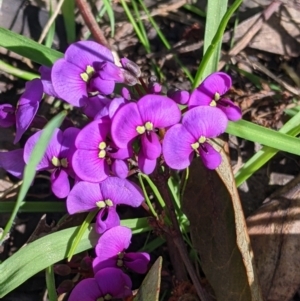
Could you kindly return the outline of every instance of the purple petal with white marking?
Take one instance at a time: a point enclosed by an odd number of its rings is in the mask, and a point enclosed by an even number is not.
[[[189,108],[194,107],[200,105],[209,105],[214,98],[215,94],[217,93],[221,96],[227,92],[231,88],[232,82],[230,76],[225,73],[221,72],[215,72],[210,75],[204,79],[200,86],[195,89],[192,93],[188,104]]]
[[[9,173],[18,178],[22,178],[25,166],[25,163],[23,158],[23,154],[24,150],[22,149],[16,149],[18,150],[14,150],[7,152],[0,152],[0,168],[4,169]]]
[[[70,191],[70,185],[68,175],[66,171],[62,169],[55,169],[51,174],[51,187],[53,194],[59,198],[63,198],[67,197]]]
[[[112,121],[111,133],[113,140],[118,147],[122,148],[126,148],[131,141],[139,134],[136,129],[139,126],[144,126],[136,103],[128,103],[121,107],[115,114]]]
[[[59,157],[63,135],[62,131],[56,128],[51,139],[48,145],[45,153],[38,165],[37,164],[36,170],[44,170],[49,169],[54,167],[51,161],[54,157]],[[39,131],[36,133],[28,139],[25,145],[24,150],[24,161],[28,164],[31,154],[43,131]]]
[[[177,124],[170,128],[166,133],[163,141],[163,145],[162,149],[164,158],[167,165],[172,168],[180,170],[185,168],[189,166],[194,156],[194,151],[191,146],[191,144],[195,143],[196,139],[192,136],[182,124]]]
[[[99,150],[85,150],[79,149],[74,152],[72,160],[72,166],[75,173],[82,180],[95,183],[99,183],[105,179],[109,176],[109,168],[107,163],[105,159],[99,157]]]
[[[105,199],[109,199],[115,204],[113,205],[122,204],[129,205],[135,207],[140,206],[144,199],[143,194],[141,190],[138,186],[126,179],[121,179],[117,177],[110,177],[101,182],[100,185],[104,200]]]
[[[86,211],[90,211],[97,208],[96,202],[103,200],[103,199],[99,184],[81,181],[75,184],[71,190],[67,198],[66,203],[69,214],[73,214],[79,212]]]
[[[190,110],[183,116],[182,123],[184,127],[188,130],[193,137],[197,140],[202,136],[210,138],[213,138],[225,132],[226,128],[227,128],[228,120],[225,114],[219,109],[215,107],[205,106],[199,106]]]
[[[149,121],[153,123],[154,127],[160,128],[167,127],[171,126],[179,122],[181,117],[181,112],[176,103],[171,99],[165,96],[159,95],[144,95],[137,103],[138,109],[140,113],[141,118],[144,124]]]
[[[202,143],[204,144],[200,146],[198,150],[199,150],[200,157],[204,165],[209,169],[216,169],[221,163],[222,159],[220,153],[213,148],[209,143]]]
[[[86,71],[82,69],[69,62],[64,59],[58,59],[54,64],[52,68],[51,76],[53,87],[58,96],[62,99],[74,106],[78,107],[82,106],[82,98],[88,96],[87,89],[87,83],[81,78],[80,74]]]

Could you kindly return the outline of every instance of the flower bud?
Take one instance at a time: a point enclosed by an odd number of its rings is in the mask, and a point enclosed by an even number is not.
[[[120,60],[122,67],[128,71],[137,78],[141,76],[141,71],[138,65],[132,61],[126,58],[121,58]]]
[[[187,104],[189,99],[190,95],[188,91],[175,89],[172,89],[167,92],[167,96],[172,99],[177,103],[183,105]]]

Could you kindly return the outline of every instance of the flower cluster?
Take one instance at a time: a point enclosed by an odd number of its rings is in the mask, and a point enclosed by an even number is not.
[[[213,148],[212,139],[225,132],[228,120],[235,121],[241,118],[241,110],[225,95],[231,86],[231,79],[227,74],[220,72],[209,75],[194,92],[175,90],[168,90],[167,96],[163,94],[161,84],[151,81],[147,87],[140,78],[140,69],[135,63],[125,58],[120,60],[119,66],[114,63],[112,53],[106,48],[92,41],[81,41],[73,44],[68,48],[63,58],[55,62],[51,69],[42,65],[40,69],[41,78],[28,82],[16,108],[8,104],[0,105],[0,127],[16,126],[16,144],[28,128],[33,125],[43,93],[56,97],[78,108],[90,121],[81,129],[74,127],[55,130],[44,155],[36,170],[50,172],[52,192],[59,198],[66,198],[66,204],[69,214],[80,212],[97,210],[96,231],[101,235],[96,248],[96,257],[93,262],[94,278],[83,279],[71,293],[69,300],[107,300],[129,296],[131,292],[131,280],[123,271],[130,270],[140,273],[145,273],[150,259],[147,253],[124,253],[130,244],[131,230],[121,226],[117,210],[118,205],[140,206],[144,199],[141,189],[128,178],[137,171],[150,175],[155,169],[164,164],[173,169],[180,170],[187,168],[194,158],[200,158],[205,166],[210,169],[216,169],[221,163],[221,155]],[[42,133],[40,129],[28,139],[23,148],[8,152],[0,152],[0,166],[15,176],[22,178],[24,166],[29,162],[32,152]],[[179,104],[187,106],[184,112],[180,110]],[[120,94],[113,93],[117,84]],[[136,86],[134,92],[127,86]]]

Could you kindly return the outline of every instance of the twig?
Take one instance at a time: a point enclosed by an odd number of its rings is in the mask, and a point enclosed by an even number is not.
[[[109,49],[111,48],[108,42],[98,24],[86,0],[76,0],[76,4],[87,26],[94,38],[96,42],[97,42],[102,45],[107,47]]]
[[[266,21],[271,17],[274,12],[276,12],[282,3],[281,2],[273,1],[261,14],[261,15],[258,19],[250,28],[240,41],[236,43],[236,44],[229,52],[226,56],[234,56],[241,52],[249,43],[256,34],[262,27],[265,22]],[[218,66],[218,70],[222,69],[226,63],[226,61],[225,60],[221,60]]]
[[[201,301],[210,301],[209,297],[205,291],[202,287],[194,269],[188,255],[187,251],[180,229],[178,221],[176,215],[174,206],[167,186],[168,178],[168,168],[163,175],[157,172],[151,177],[153,181],[159,190],[166,204],[173,227],[173,229],[167,234],[171,235],[173,242],[177,248],[181,258],[185,265],[194,286]]]
[[[44,29],[41,34],[40,39],[39,37],[38,43],[40,43],[41,44],[46,36],[51,26],[55,20],[60,11],[61,8],[64,2],[64,0],[60,0],[54,12],[48,21]]]

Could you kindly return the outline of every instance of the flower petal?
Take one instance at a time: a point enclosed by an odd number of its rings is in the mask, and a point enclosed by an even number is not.
[[[123,160],[116,159],[112,164],[112,171],[114,174],[115,175],[120,178],[123,179],[127,178],[129,171],[128,164]]]
[[[118,226],[111,228],[101,235],[95,248],[96,254],[96,255],[100,257],[101,261],[105,261],[105,260],[110,258],[125,250],[129,247],[131,240],[132,235],[132,231],[128,228],[123,226]]]
[[[101,292],[98,285],[98,281],[96,279],[92,278],[87,278],[89,279],[84,279],[78,283],[72,291],[68,299],[68,301],[94,301],[98,299],[96,298],[102,297]]]
[[[111,133],[113,140],[118,147],[122,148],[126,148],[128,144],[139,134],[136,129],[138,126],[142,126],[143,124],[138,108],[136,103],[129,103],[122,106],[115,114],[112,121],[111,129]]]
[[[76,183],[72,189],[71,190],[67,198],[66,203],[69,214],[72,214],[83,211],[90,211],[96,208],[97,208],[96,202],[103,199],[99,184],[81,181],[81,182]]]
[[[129,276],[124,273],[119,269],[115,268],[106,268],[99,271],[95,274],[95,278],[98,284],[99,288],[102,293],[102,297],[108,294],[112,296],[114,298],[123,298],[131,296],[132,292],[131,291],[132,284],[130,279]]]
[[[119,268],[117,265],[117,255],[116,255],[104,260],[103,261],[101,256],[97,256],[93,261],[93,269],[94,273],[96,273],[100,270],[106,268],[111,268],[111,267],[115,268]],[[108,231],[104,232],[105,233]]]
[[[106,179],[109,175],[109,170],[107,162],[103,158],[99,158],[99,150],[84,150],[78,149],[73,155],[72,162],[72,166],[77,176],[81,179],[89,182],[98,183]]]
[[[162,150],[165,161],[168,166],[174,169],[180,169],[178,170],[184,169],[189,166],[194,156],[194,152],[191,146],[191,144],[195,143],[195,139],[187,130],[183,125],[177,124],[170,128],[166,133],[163,142]]]
[[[107,106],[111,101],[107,98],[101,95],[96,95],[98,96],[90,97],[84,97],[83,100],[84,105],[83,105],[82,109],[85,115],[87,115],[89,118],[94,119],[97,114],[97,119],[108,115],[108,110]]]
[[[96,63],[104,61],[108,61],[112,62],[114,61],[112,53],[109,49],[93,41],[80,41],[75,43],[74,43],[69,46],[65,53],[65,59],[69,62],[79,67],[80,68],[85,70],[88,65],[93,66],[94,68],[94,63]]]
[[[205,78],[198,88],[193,91],[190,98],[189,103],[189,108],[194,107],[199,105],[203,105],[210,104],[210,103],[214,98],[216,93],[217,93],[221,96],[227,92],[230,88],[232,84],[231,77],[225,73],[221,72],[215,72]]]
[[[107,119],[103,118],[101,118],[89,123],[89,124],[84,127],[77,136],[75,144],[78,149],[87,150],[98,150],[99,152],[99,143],[104,142],[106,141],[110,128],[110,123]]]
[[[84,96],[86,97],[88,96],[87,91],[87,83],[81,78],[80,74],[85,71],[64,59],[58,59],[54,64],[52,68],[51,76],[53,87],[55,91],[60,98],[73,105],[78,107],[82,106],[82,100]]]
[[[88,92],[97,92],[107,95],[111,94],[114,90],[115,86],[115,83],[112,81],[102,79],[99,75],[95,74],[90,80],[88,86]]]
[[[56,169],[55,171],[51,173],[51,187],[52,191],[56,197],[60,198],[64,198],[67,197],[70,191],[70,185],[68,175],[66,171],[61,169]]]
[[[151,174],[154,170],[156,166],[157,160],[158,159],[151,160],[146,158],[142,151],[141,149],[138,155],[138,166],[141,171],[145,174]]]
[[[137,103],[138,109],[140,113],[141,117],[143,121],[143,124],[149,121],[153,123],[154,127],[160,128],[164,127],[168,127],[173,125],[179,122],[181,117],[181,112],[177,104],[171,99],[165,96],[159,95],[150,95],[150,94],[142,97]]]
[[[125,254],[124,259],[125,266],[131,270],[137,273],[143,274],[147,272],[148,268],[148,265],[150,261],[150,257],[148,253],[141,252],[137,252],[135,253],[131,252]]]
[[[58,96],[54,89],[52,82],[51,77],[52,68],[44,66],[39,67],[39,71],[41,75],[41,79],[43,86],[44,93],[45,93],[51,96],[58,98]]]
[[[18,150],[14,150],[7,152],[0,152],[0,168],[4,169],[9,173],[18,178],[22,178],[25,166],[25,163],[23,158],[23,154],[24,150],[22,149],[16,149]]]
[[[15,124],[16,120],[15,113],[15,109],[12,105],[8,104],[2,104],[4,105],[0,105],[0,127],[9,127]]]
[[[109,177],[100,183],[100,185],[104,200],[105,199],[110,199],[114,205],[121,204],[129,205],[135,207],[140,206],[144,199],[141,189],[136,185],[128,180],[124,179],[121,179],[117,177]]]
[[[101,234],[108,230],[109,229],[120,225],[120,219],[115,207],[107,207],[103,209],[98,213],[96,223],[96,232],[100,234]]]
[[[188,103],[190,97],[190,93],[188,91],[182,90],[170,90],[167,92],[167,96],[176,102],[176,103],[184,105]]]
[[[219,109],[215,107],[205,106],[200,106],[194,108],[190,110],[183,116],[182,123],[183,125],[197,141],[201,136],[212,138],[216,137],[225,131],[228,123],[228,120],[225,114]]]
[[[144,156],[148,159],[151,160],[157,159],[160,156],[161,152],[161,146],[158,135],[154,132],[150,131],[152,132],[147,133],[147,132],[142,135],[141,136],[141,145]]]
[[[49,169],[54,167],[51,161],[54,156],[58,158],[60,152],[63,135],[61,130],[56,128],[51,139],[48,145],[45,153],[41,160],[37,166],[36,170],[44,170]],[[28,164],[31,154],[36,144],[39,140],[42,133],[42,130],[36,133],[29,138],[26,143],[24,149],[24,160],[26,164]]]
[[[229,120],[234,121],[238,121],[240,118],[241,120],[242,114],[241,109],[236,105],[229,99],[223,99],[223,98],[217,102],[217,107],[221,109],[225,114]]]
[[[203,162],[204,165],[209,169],[216,169],[221,163],[222,159],[220,153],[213,148],[209,143],[204,143],[199,149],[200,157]]]

